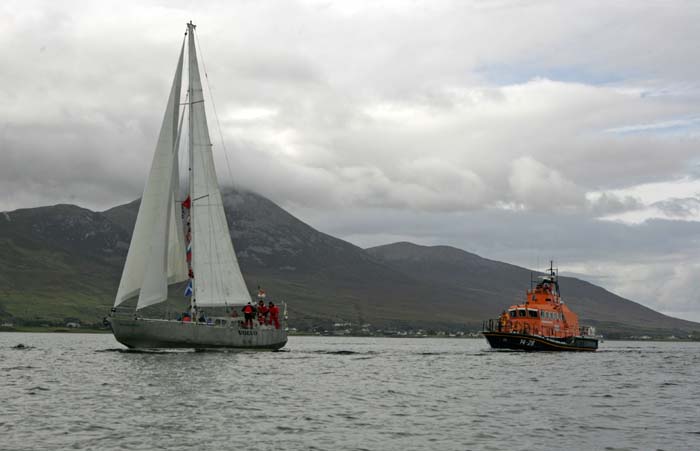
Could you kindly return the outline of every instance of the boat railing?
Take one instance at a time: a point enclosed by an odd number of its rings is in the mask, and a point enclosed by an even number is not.
[[[586,337],[593,337],[597,334],[596,333],[595,327],[591,326],[579,326],[579,336]]]
[[[118,307],[112,307],[110,310],[110,316],[118,315],[122,316],[127,315],[134,315],[134,308],[122,307],[116,306]]]
[[[482,327],[482,332],[492,332],[515,333],[534,334],[538,334],[539,330],[531,326],[527,323],[517,323],[512,324],[508,322],[504,322],[502,318],[496,318],[494,319],[489,319],[484,321]]]
[[[482,322],[482,332],[505,332],[504,328],[500,319],[501,318],[495,318],[493,319],[489,319]]]

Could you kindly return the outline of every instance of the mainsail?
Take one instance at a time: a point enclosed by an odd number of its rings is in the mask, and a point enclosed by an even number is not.
[[[203,93],[196,54],[193,25],[189,24],[189,39],[188,50],[189,66],[190,128],[190,175],[192,268],[194,273],[193,286],[193,304],[199,307],[221,306],[246,303],[252,301],[239,267],[231,240],[215,169],[204,105]]]
[[[176,283],[187,279],[181,225],[178,230],[177,214],[174,195],[179,181],[176,175],[179,109],[184,47],[183,43],[162,126],[135,225],[129,250],[114,305],[118,306],[128,299],[138,295],[138,309],[163,301],[167,298],[167,283]]]

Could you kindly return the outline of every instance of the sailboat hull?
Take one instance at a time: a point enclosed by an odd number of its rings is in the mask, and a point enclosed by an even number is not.
[[[256,324],[252,329],[243,328],[238,321],[232,321],[225,319],[217,319],[211,324],[140,318],[128,318],[113,316],[108,319],[116,340],[130,348],[152,349],[157,348],[193,348],[197,349],[220,348],[227,348],[245,350],[276,350],[282,348],[287,343],[287,334],[284,328],[277,329],[272,326],[260,326]]]

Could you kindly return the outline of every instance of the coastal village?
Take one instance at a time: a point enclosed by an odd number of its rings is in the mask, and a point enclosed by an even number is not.
[[[323,325],[304,327],[288,327],[288,335],[293,336],[379,337],[410,338],[460,338],[483,339],[482,331],[465,328],[461,330],[450,329],[446,330],[436,329],[390,327],[386,328],[376,327],[369,323],[358,323],[341,320],[329,325]],[[109,333],[110,329],[101,324],[83,323],[77,320],[72,319],[64,322],[31,322],[24,321],[17,323],[7,321],[0,323],[0,331],[69,331],[98,332]],[[598,336],[610,340],[657,341],[700,341],[700,331],[695,331],[686,335],[640,335],[634,334],[626,335]]]

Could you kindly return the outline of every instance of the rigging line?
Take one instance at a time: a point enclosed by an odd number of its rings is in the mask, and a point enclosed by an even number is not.
[[[194,35],[200,58],[204,72],[209,95],[212,108],[216,122],[218,131],[222,145],[229,175],[230,181],[233,186],[234,180],[228,155],[228,151],[225,144],[218,114],[211,89],[208,79],[208,74],[202,52],[197,32]]]
[[[186,249],[187,243],[185,243],[185,232],[182,215],[182,208],[181,204],[178,200],[181,188],[180,181],[180,171],[179,160],[181,156],[179,151],[182,144],[181,137],[183,129],[183,125],[185,116],[185,108],[183,105],[183,110],[181,114],[177,131],[175,151],[176,155],[175,162],[178,162],[177,173],[174,182],[177,183],[177,189],[175,193],[173,193],[174,199],[173,198],[174,205],[171,205],[171,208],[175,209],[174,214],[176,218],[175,221],[175,230],[178,235],[176,239],[178,242],[183,244],[185,255],[181,255],[180,258],[186,258]],[[178,215],[181,221],[180,224],[180,230],[177,230],[177,219]],[[189,93],[186,93],[186,101]],[[168,263],[170,260],[170,256],[168,256]],[[187,263],[185,259],[185,267]]]
[[[191,203],[192,202],[203,199],[204,198],[209,197],[209,194],[204,194],[204,195],[197,197],[193,199],[191,199]]]
[[[178,143],[176,151],[178,154],[178,160],[179,162],[177,178],[178,186],[178,192],[174,195],[179,198],[181,194],[182,185],[180,182],[180,176],[181,178],[180,170],[184,167],[185,153],[180,151],[184,144],[181,137],[183,130],[182,126],[184,122],[185,115],[187,110],[186,106],[182,106],[182,113],[180,119],[180,123],[178,127],[177,143]],[[187,101],[189,96],[189,92],[186,92],[185,101]],[[182,218],[182,214],[180,211],[180,215]]]
[[[187,144],[189,142],[189,138],[186,140],[181,140],[178,150],[179,156],[179,166],[180,172],[178,176],[179,189],[177,194],[179,198],[185,199],[189,193],[189,170],[190,166],[188,157]],[[189,121],[189,113],[187,108],[183,106],[183,121],[186,114]],[[189,127],[186,132],[189,135]],[[185,96],[189,96],[189,91]],[[182,169],[186,167],[186,171]],[[186,232],[183,229],[183,234]],[[184,132],[184,128],[183,130],[180,132]],[[180,213],[180,214],[182,218],[182,213]],[[187,175],[187,177],[183,176]]]

